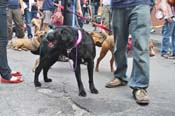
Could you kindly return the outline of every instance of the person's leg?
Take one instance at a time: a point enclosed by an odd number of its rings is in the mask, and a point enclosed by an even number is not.
[[[110,88],[117,87],[119,86],[126,85],[128,81],[126,74],[127,68],[128,67],[127,60],[127,51],[126,47],[128,40],[129,31],[128,18],[128,13],[126,9],[123,9],[119,8],[121,9],[114,9],[112,13],[112,23],[114,38],[114,58],[116,67],[117,67],[115,71],[114,72],[114,79],[113,79],[105,85],[105,87]]]
[[[129,82],[129,86],[134,89],[141,89],[141,88],[145,89],[148,87],[149,81],[149,62],[149,53],[148,44],[150,36],[151,19],[150,16],[150,6],[146,5],[139,5],[135,7],[134,7],[130,13],[129,18],[130,16],[130,22],[129,27],[130,25],[130,30],[132,37],[133,56],[133,66],[131,74],[131,77]]]
[[[104,5],[103,8],[103,16],[102,16],[104,20],[104,26],[108,28],[109,29],[111,29],[110,22],[110,17],[111,19],[110,12],[110,6],[108,5]]]
[[[24,15],[25,13],[25,17],[27,28],[28,38],[32,38],[33,37],[32,32],[31,25],[32,27],[31,22],[31,17],[32,19],[31,12],[30,13],[29,8],[26,8],[24,12],[25,12]]]
[[[128,26],[127,13],[125,9],[116,9],[113,11],[112,22],[114,38],[115,43],[114,50],[115,63],[117,68],[114,73],[114,77],[118,78],[123,81],[127,82],[127,78],[126,74],[127,68],[127,60],[126,47],[128,39],[128,30],[129,32]]]
[[[71,26],[75,27],[73,26],[80,27],[79,25],[78,18],[75,14],[72,13],[76,12],[76,3],[75,5],[76,1],[77,0],[74,0],[68,3],[67,2],[66,0],[64,5],[65,11],[63,12],[63,16],[67,18],[64,18],[63,25],[67,25]],[[69,12],[70,9],[71,12]]]
[[[7,29],[8,31],[7,26],[7,17],[6,15],[7,13],[5,8],[0,8],[0,16],[1,18],[0,29],[1,27],[0,32],[0,73],[2,77],[8,80],[11,78],[10,71],[11,73],[11,70],[8,65],[7,56],[7,50],[6,46],[7,47],[8,40],[7,37],[8,39]]]
[[[25,36],[24,33],[23,24],[22,17],[20,9],[16,9],[12,11],[13,13],[13,20],[15,24],[16,28],[16,34],[18,35],[15,35],[19,38],[23,38]]]
[[[168,52],[169,44],[171,29],[171,23],[168,22],[168,20],[165,20],[164,25],[162,29],[162,35],[163,39],[162,37],[161,48],[161,54],[162,56],[167,54]]]
[[[12,22],[12,10],[10,9],[8,9],[8,40],[11,40],[13,35]]]
[[[172,27],[172,53],[174,59],[175,57],[175,22],[173,22]]]

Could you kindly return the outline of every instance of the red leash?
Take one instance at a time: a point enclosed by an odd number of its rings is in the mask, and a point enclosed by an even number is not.
[[[83,19],[90,22],[94,25],[109,32],[112,33],[112,31],[101,24],[99,24],[95,22],[94,22],[88,18],[82,16],[77,13],[76,13],[69,11],[70,12],[76,15],[82,19]],[[64,6],[63,6],[60,4],[54,3],[54,5],[58,7],[63,10],[64,10]]]

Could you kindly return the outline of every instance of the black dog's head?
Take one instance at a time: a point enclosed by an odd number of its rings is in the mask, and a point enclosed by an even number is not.
[[[65,49],[69,49],[73,48],[75,44],[78,37],[77,29],[74,28],[69,26],[60,26],[62,27],[58,27],[54,32],[54,37],[58,40],[58,44]]]

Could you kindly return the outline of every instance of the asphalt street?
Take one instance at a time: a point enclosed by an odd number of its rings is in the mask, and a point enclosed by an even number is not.
[[[41,72],[40,79],[42,87],[35,87],[33,82],[34,78],[34,73],[32,72],[32,68],[35,61],[38,56],[34,55],[28,51],[16,51],[12,49],[8,49],[8,56],[9,64],[12,69],[17,71],[21,71],[23,75],[24,82],[17,84],[8,84],[0,83],[0,116],[175,116],[175,104],[174,100],[175,96],[175,91],[174,84],[175,80],[174,76],[175,66],[175,60],[171,59],[165,59],[160,57],[159,48],[161,37],[160,33],[155,33],[150,35],[154,41],[156,52],[156,56],[150,58],[150,84],[148,90],[151,100],[150,104],[145,106],[141,106],[136,104],[132,96],[132,90],[127,86],[109,89],[110,88],[105,88],[105,84],[113,78],[113,74],[110,70],[109,62],[111,55],[109,52],[100,64],[99,72],[94,72],[94,80],[96,88],[99,90],[99,94],[95,95],[90,93],[88,83],[88,76],[87,72],[86,65],[82,65],[81,68],[82,79],[87,95],[86,97],[82,97],[78,96],[78,89],[74,73],[71,68],[69,62],[58,62],[52,66],[49,72],[48,76],[54,80],[50,83],[44,83]],[[131,72],[132,66],[132,57],[128,57],[128,69],[127,74],[129,78]],[[96,47],[97,55],[95,60],[95,64],[100,51],[100,47]],[[93,29],[85,25],[85,29],[91,30]]]

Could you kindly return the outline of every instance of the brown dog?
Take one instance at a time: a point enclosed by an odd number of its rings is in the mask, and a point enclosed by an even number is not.
[[[101,33],[94,32],[90,32],[90,34],[92,37],[94,41],[95,45],[101,47],[100,56],[98,57],[95,70],[97,71],[95,72],[99,72],[99,64],[100,62],[105,56],[109,49],[110,51],[112,56],[110,62],[111,73],[112,72],[114,71],[113,65],[114,59],[113,51],[114,49],[114,39],[113,35],[108,35],[108,34],[104,32],[100,34]]]
[[[35,37],[34,37],[31,39],[26,38],[18,39],[12,39],[9,44],[9,47],[14,49],[17,50],[29,50],[33,51],[37,49],[40,44],[41,41],[43,36],[45,35],[45,32],[43,31],[38,31],[37,33],[36,31]]]
[[[35,35],[37,31],[38,32],[40,30],[41,26],[41,21],[42,23],[41,19],[33,18],[31,22],[34,27],[34,33]]]
[[[90,32],[89,34],[91,35],[93,39],[96,46],[101,47],[100,56],[98,57],[95,70],[97,71],[95,72],[99,72],[99,64],[101,60],[105,57],[106,53],[110,50],[112,55],[110,62],[111,73],[112,72],[114,71],[113,62],[114,64],[114,57],[113,53],[114,47],[114,39],[113,35],[109,35],[105,32],[100,33],[96,32]],[[148,47],[149,45],[149,51],[150,57],[155,56],[155,53],[153,47],[153,41],[154,40],[150,39],[149,43]],[[129,52],[132,48],[131,49],[132,45],[132,42],[130,38],[128,39],[128,43],[126,47],[127,47],[127,52]]]

